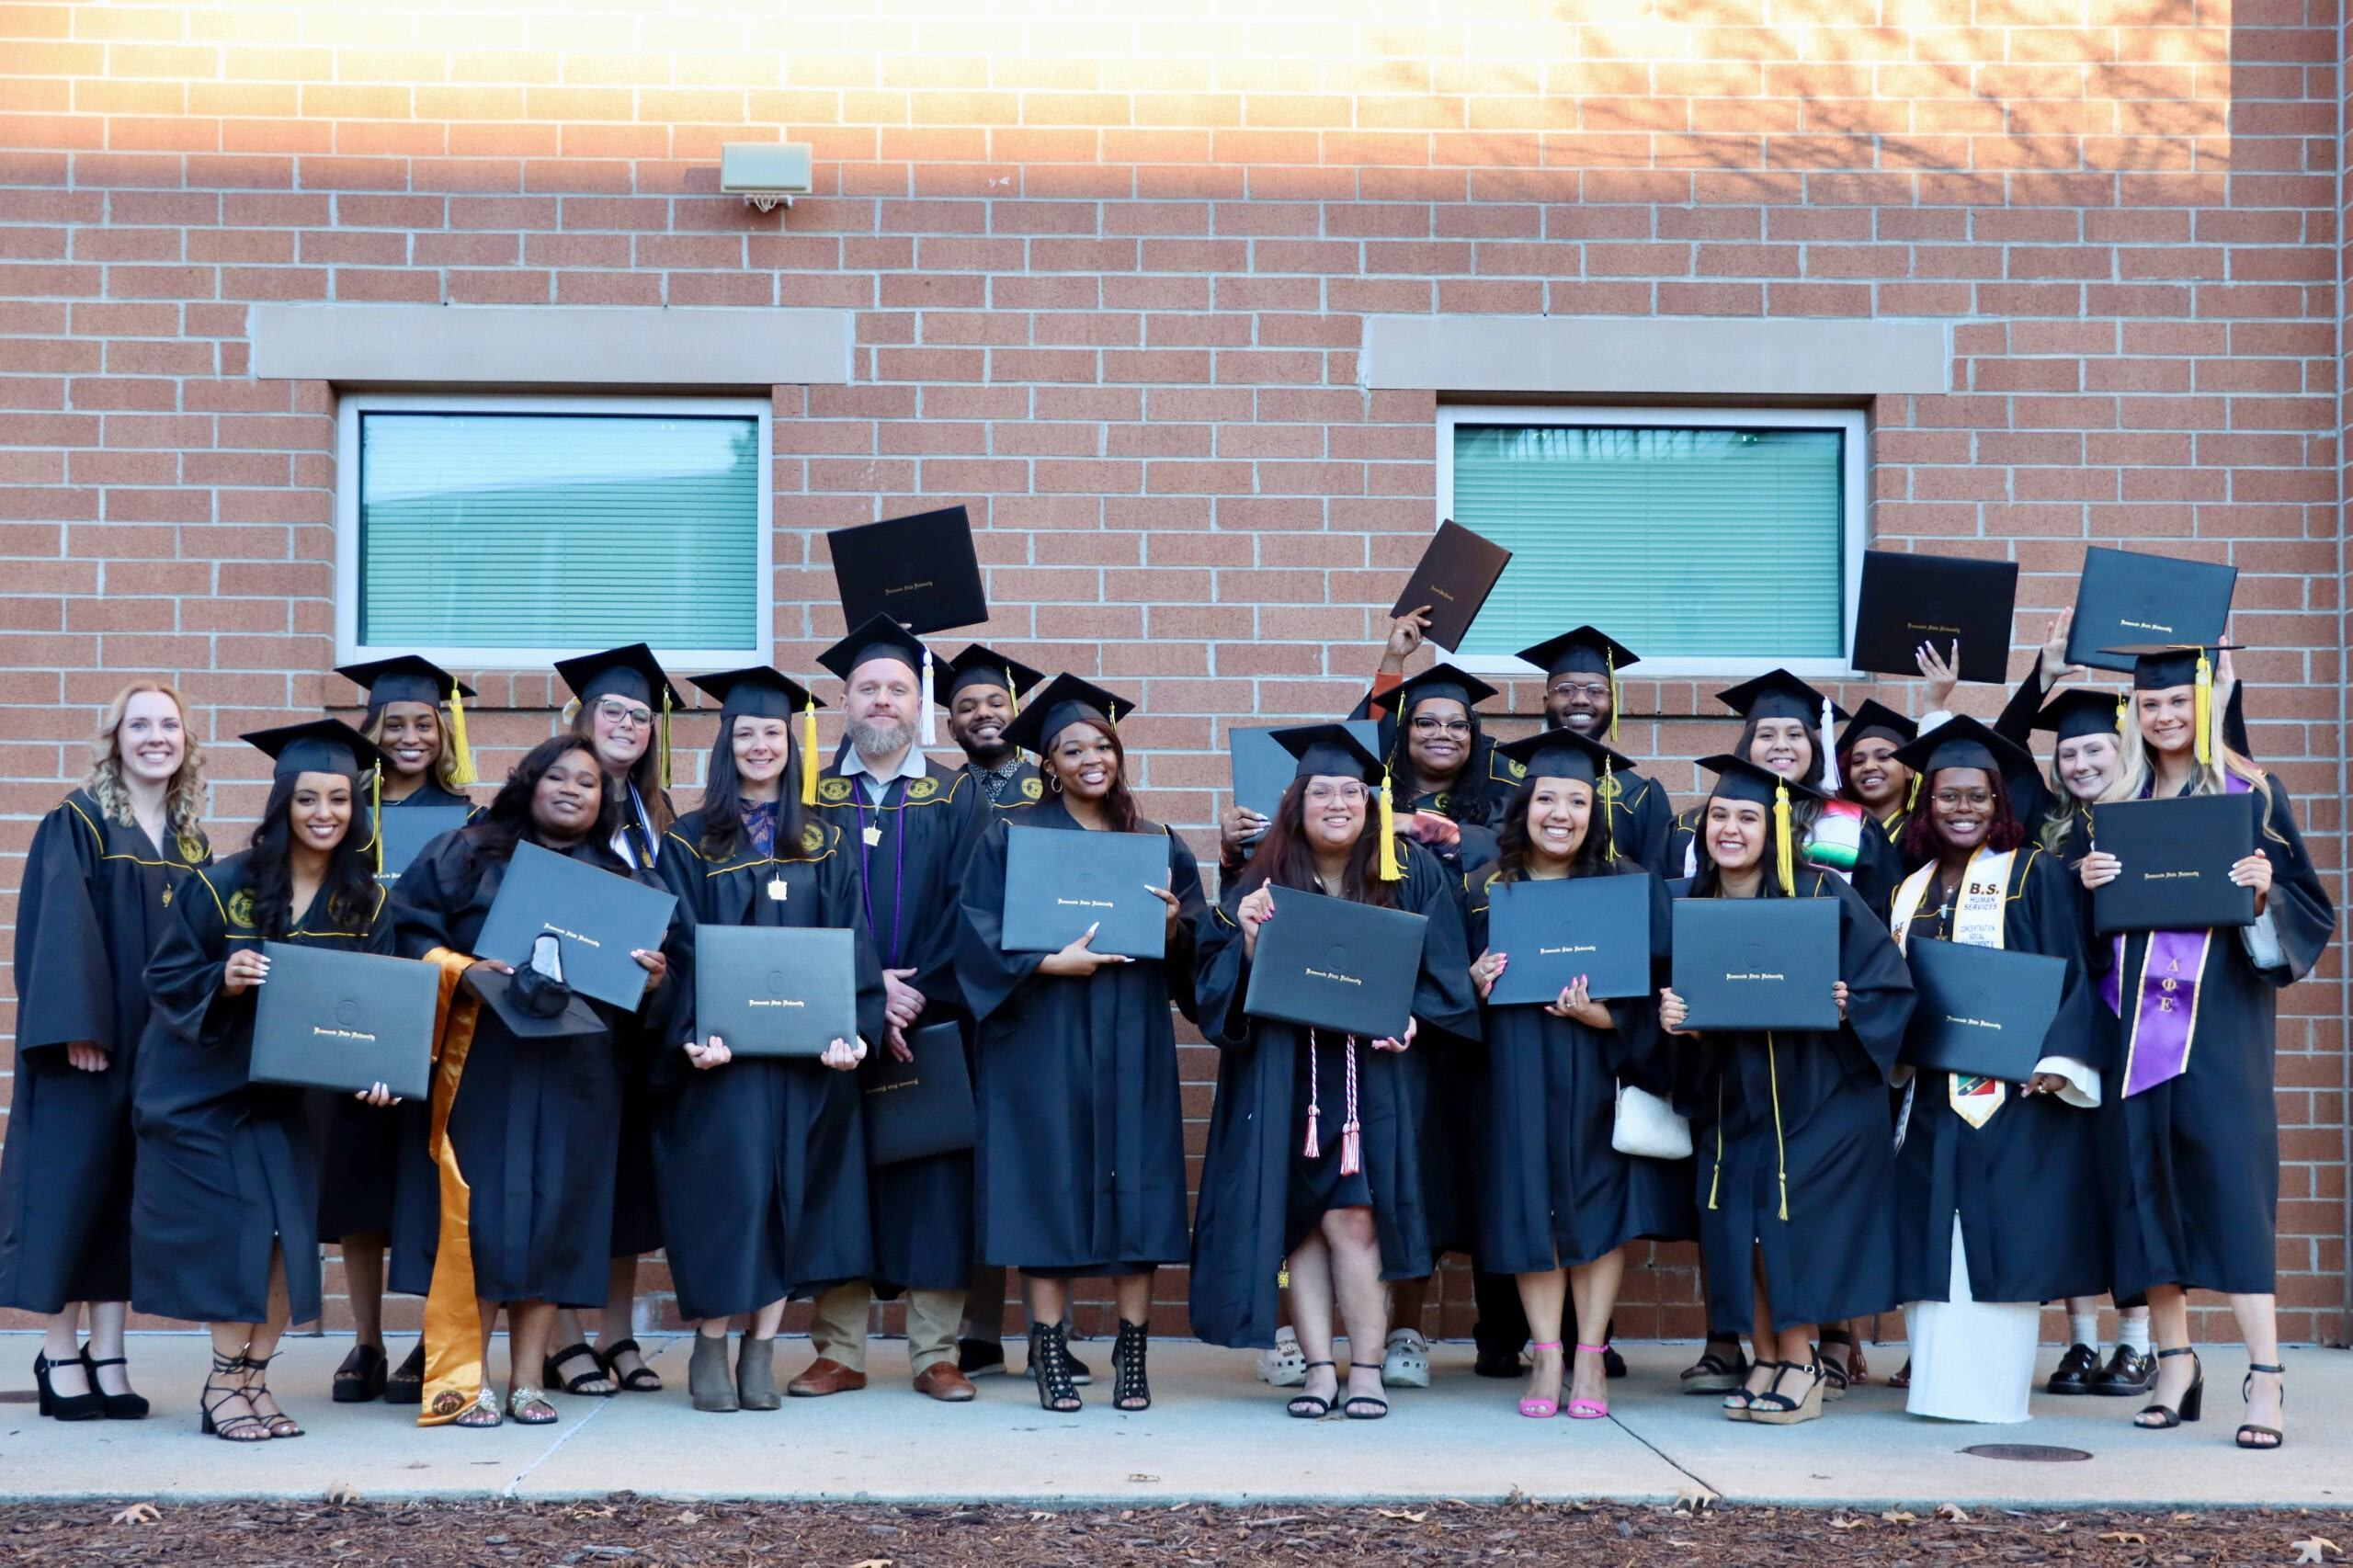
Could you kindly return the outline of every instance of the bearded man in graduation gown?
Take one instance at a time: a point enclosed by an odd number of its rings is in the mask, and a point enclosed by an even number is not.
[[[990,814],[981,790],[963,770],[942,767],[925,755],[934,721],[923,696],[928,652],[919,640],[886,617],[876,616],[820,655],[820,664],[841,679],[848,741],[816,781],[816,812],[858,860],[869,931],[885,971],[886,1053],[907,1061],[906,1033],[943,1020],[964,1021],[953,971],[957,893],[965,858]],[[869,1178],[875,1278],[837,1283],[816,1297],[811,1336],[816,1358],[786,1390],[793,1397],[814,1397],[864,1388],[869,1321],[877,1284],[905,1291],[909,1363],[918,1390],[945,1402],[970,1401],[973,1389],[957,1367],[957,1333],[975,1260],[976,1216],[972,1153],[966,1150],[874,1168]]]

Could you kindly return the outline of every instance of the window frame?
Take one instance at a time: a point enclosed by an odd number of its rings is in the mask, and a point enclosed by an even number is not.
[[[755,645],[747,647],[657,647],[654,651],[665,665],[715,669],[772,664],[775,642],[772,401],[758,397],[526,394],[349,392],[338,396],[335,494],[335,664],[348,664],[413,653],[458,669],[530,669],[611,645],[608,638],[576,646],[532,648],[365,643],[358,642],[360,421],[369,413],[513,414],[752,417],[756,422],[759,482],[756,489],[757,589]]]
[[[1458,425],[1563,426],[1595,427],[1736,427],[1835,430],[1842,436],[1841,640],[1839,655],[1779,659],[1752,656],[1670,657],[1644,655],[1631,678],[1746,678],[1779,667],[1803,677],[1853,678],[1852,655],[1855,615],[1864,556],[1869,547],[1870,424],[1862,409],[1710,405],[1465,403],[1438,403],[1435,524],[1454,517],[1454,449]],[[1480,676],[1529,678],[1543,672],[1508,653],[1450,654],[1458,667]]]

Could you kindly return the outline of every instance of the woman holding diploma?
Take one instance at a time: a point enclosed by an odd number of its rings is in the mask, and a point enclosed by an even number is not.
[[[1792,809],[1807,787],[1741,757],[1722,755],[1699,762],[1717,782],[1698,813],[1698,875],[1670,891],[1681,898],[1833,898],[1838,904],[1837,1028],[1826,1030],[1687,1029],[1688,1004],[1672,987],[1661,989],[1661,1026],[1697,1041],[1705,1067],[1692,1107],[1710,1324],[1722,1329],[1750,1322],[1756,1359],[1746,1384],[1723,1401],[1728,1418],[1783,1426],[1818,1418],[1830,1380],[1813,1345],[1816,1326],[1874,1313],[1894,1302],[1893,1213],[1884,1199],[1893,1180],[1888,1085],[1915,997],[1900,952],[1874,915],[1838,876],[1818,868],[1797,869]]]
[[[1263,1348],[1276,1342],[1279,1278],[1289,1280],[1290,1316],[1309,1368],[1302,1391],[1287,1406],[1291,1416],[1320,1419],[1337,1406],[1351,1419],[1379,1419],[1388,1413],[1380,1363],[1370,1355],[1386,1338],[1384,1280],[1427,1278],[1431,1261],[1419,1155],[1427,1071],[1461,1072],[1445,1036],[1476,1040],[1480,1025],[1464,937],[1460,891],[1434,856],[1392,832],[1374,799],[1382,767],[1343,726],[1322,724],[1276,733],[1300,764],[1264,839],[1202,929],[1199,1026],[1221,1053],[1193,1244],[1190,1321],[1208,1343]],[[1401,1038],[1358,1042],[1249,1015],[1244,1008],[1261,926],[1280,915],[1286,889],[1418,913],[1428,920],[1411,1018]],[[1344,1399],[1332,1358],[1335,1301],[1353,1348]]]
[[[673,826],[661,874],[696,926],[853,928],[859,1006],[859,1038],[834,1040],[820,1058],[734,1055],[727,1040],[689,1028],[681,1046],[658,1053],[650,1076],[657,1098],[651,1125],[662,1226],[680,1313],[698,1326],[688,1381],[698,1410],[776,1410],[780,1404],[773,1376],[774,1340],[789,1292],[865,1277],[871,1266],[861,1097],[854,1072],[883,1028],[883,987],[879,961],[863,927],[861,881],[838,828],[821,824],[801,792],[820,759],[794,754],[793,718],[803,713],[813,735],[815,700],[803,687],[770,668],[760,666],[694,679],[722,702],[701,806]],[[732,1319],[745,1320],[732,1377],[725,1337]]]
[[[1663,1096],[1672,1090],[1674,1046],[1658,1034],[1654,996],[1596,1002],[1586,995],[1583,975],[1547,1005],[1483,1006],[1483,1028],[1488,1054],[1479,1158],[1480,1257],[1487,1267],[1515,1274],[1532,1335],[1533,1365],[1521,1415],[1550,1418],[1562,1407],[1564,1366],[1571,1418],[1597,1419],[1608,1416],[1605,1349],[1629,1241],[1695,1237],[1688,1163],[1629,1156],[1611,1146],[1618,1085],[1627,1080]],[[1499,861],[1473,881],[1469,901],[1469,946],[1481,954],[1471,969],[1483,998],[1490,995],[1513,957],[1490,946],[1490,915],[1498,890],[1565,879],[1644,874],[1631,859],[1611,859],[1596,808],[1603,783],[1631,762],[1596,741],[1562,728],[1498,748],[1528,771],[1502,812]],[[1652,904],[1645,950],[1660,961],[1666,957],[1668,914],[1662,885],[1650,880]],[[1564,1304],[1574,1301],[1574,1363],[1564,1362],[1561,1340]]]
[[[2029,1080],[2020,1084],[1955,1071],[1897,1069],[1907,1088],[1896,1162],[1896,1286],[1905,1306],[1912,1364],[1906,1408],[1915,1415],[1961,1421],[2015,1422],[2028,1419],[2041,1301],[2096,1294],[2107,1282],[2109,1248],[2095,1117],[2104,1091],[2082,950],[2080,902],[2059,862],[2028,840],[2003,780],[2032,767],[2030,756],[1972,718],[1955,718],[1895,754],[1923,782],[1904,848],[1920,866],[1896,891],[1892,935],[1908,955],[1935,940],[2058,958],[2067,969],[2059,1007]]]
[[[200,756],[177,694],[159,682],[137,681],[118,692],[97,731],[88,778],[39,822],[23,866],[13,954],[17,995],[13,1096],[0,1162],[0,1305],[43,1315],[48,1332],[33,1364],[40,1414],[64,1421],[143,1417],[149,1403],[130,1389],[122,1333],[132,1281],[129,1222],[136,1146],[131,1126],[134,1056],[152,1006],[144,966],[173,923],[173,905],[191,871],[212,858],[199,820],[203,801]],[[90,1339],[76,1343],[86,1302]]]
[[[2285,790],[2223,741],[2222,704],[2212,700],[2212,648],[2141,647],[2107,651],[2133,655],[2131,713],[2118,770],[2101,803],[2218,794],[2255,795],[2257,848],[2231,867],[2230,881],[2255,892],[2256,924],[2241,929],[2132,932],[2108,938],[2093,955],[2107,1014],[2117,1020],[2116,1089],[2106,1112],[2122,1130],[2115,1142],[2124,1164],[2113,1286],[2120,1298],[2148,1296],[2160,1362],[2153,1403],[2135,1418],[2143,1427],[2169,1428],[2201,1415],[2203,1374],[2189,1343],[2185,1290],[2200,1288],[2227,1294],[2253,1366],[2242,1391],[2247,1415],[2235,1437],[2241,1449],[2274,1449],[2283,1443],[2284,1374],[2278,1358],[2274,1285],[2279,1152],[2273,1087],[2277,993],[2311,971],[2333,934],[2334,908],[2302,843]],[[2119,858],[2094,846],[2077,866],[2081,882],[2096,895],[2122,871]]]
[[[300,1437],[304,1429],[278,1409],[267,1386],[267,1369],[288,1322],[315,1320],[321,1312],[317,1259],[317,1170],[303,1088],[248,1081],[258,989],[268,978],[263,942],[389,953],[393,933],[359,821],[361,781],[382,756],[343,722],[322,720],[243,736],[274,759],[272,790],[249,849],[192,877],[146,975],[154,1002],[133,1112],[140,1152],[132,1216],[134,1302],[141,1311],[209,1324],[213,1358],[200,1398],[201,1430],[233,1442]],[[358,1097],[376,1108],[396,1103],[381,1083]]]
[[[506,1414],[527,1425],[556,1421],[542,1385],[558,1307],[591,1307],[605,1300],[623,1084],[622,1055],[642,1028],[675,1040],[665,953],[641,949],[631,954],[649,976],[638,1015],[574,996],[558,974],[474,957],[474,947],[517,846],[525,842],[626,878],[633,871],[610,847],[614,828],[603,769],[590,746],[567,735],[542,742],[523,757],[482,818],[430,842],[401,879],[392,903],[398,951],[441,966],[444,995],[428,1148],[439,1176],[438,1220],[426,1312],[426,1379],[420,1424],[496,1426],[504,1417],[486,1374],[489,1340],[501,1305],[509,1311],[510,1371]],[[422,1247],[396,1236],[396,1253],[406,1256]],[[477,969],[493,977],[485,983],[464,978]]]
[[[1194,929],[1204,910],[1196,859],[1181,839],[1141,816],[1129,791],[1114,713],[1132,713],[1131,702],[1064,674],[1034,695],[1005,732],[1008,743],[1038,754],[1045,798],[991,823],[970,857],[961,890],[956,976],[977,1024],[977,1176],[981,1262],[1019,1268],[1031,1287],[1031,1361],[1042,1408],[1066,1414],[1081,1409],[1063,1324],[1072,1278],[1110,1277],[1120,1322],[1113,1353],[1115,1409],[1140,1412],[1152,1403],[1145,1363],[1152,1285],[1157,1266],[1182,1261],[1187,1252],[1183,1115],[1170,1006],[1194,1017]],[[1166,838],[1168,884],[1149,889],[1165,909],[1165,957],[1155,962],[1090,950],[1094,927],[1057,953],[1006,952],[1001,942],[1010,827],[1032,830],[1158,834]]]

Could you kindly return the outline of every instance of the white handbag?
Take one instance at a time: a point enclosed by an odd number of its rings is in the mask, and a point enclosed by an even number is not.
[[[1689,1122],[1665,1099],[1634,1085],[1622,1082],[1618,1085],[1613,1121],[1612,1148],[1622,1154],[1669,1161],[1690,1157],[1694,1152]]]

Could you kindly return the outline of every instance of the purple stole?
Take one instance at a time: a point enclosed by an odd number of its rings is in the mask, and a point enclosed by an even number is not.
[[[2213,933],[2210,930],[2184,931],[2150,931],[2142,966],[2133,986],[2131,1014],[2125,1015],[2121,992],[2127,946],[2126,933],[2114,936],[2112,963],[2100,979],[2100,996],[2111,1013],[2123,1021],[2125,1036],[2124,1096],[2128,1097],[2182,1075],[2186,1072],[2197,1020],[2198,993]],[[2227,793],[2250,793],[2252,785],[2234,774],[2225,777]]]

